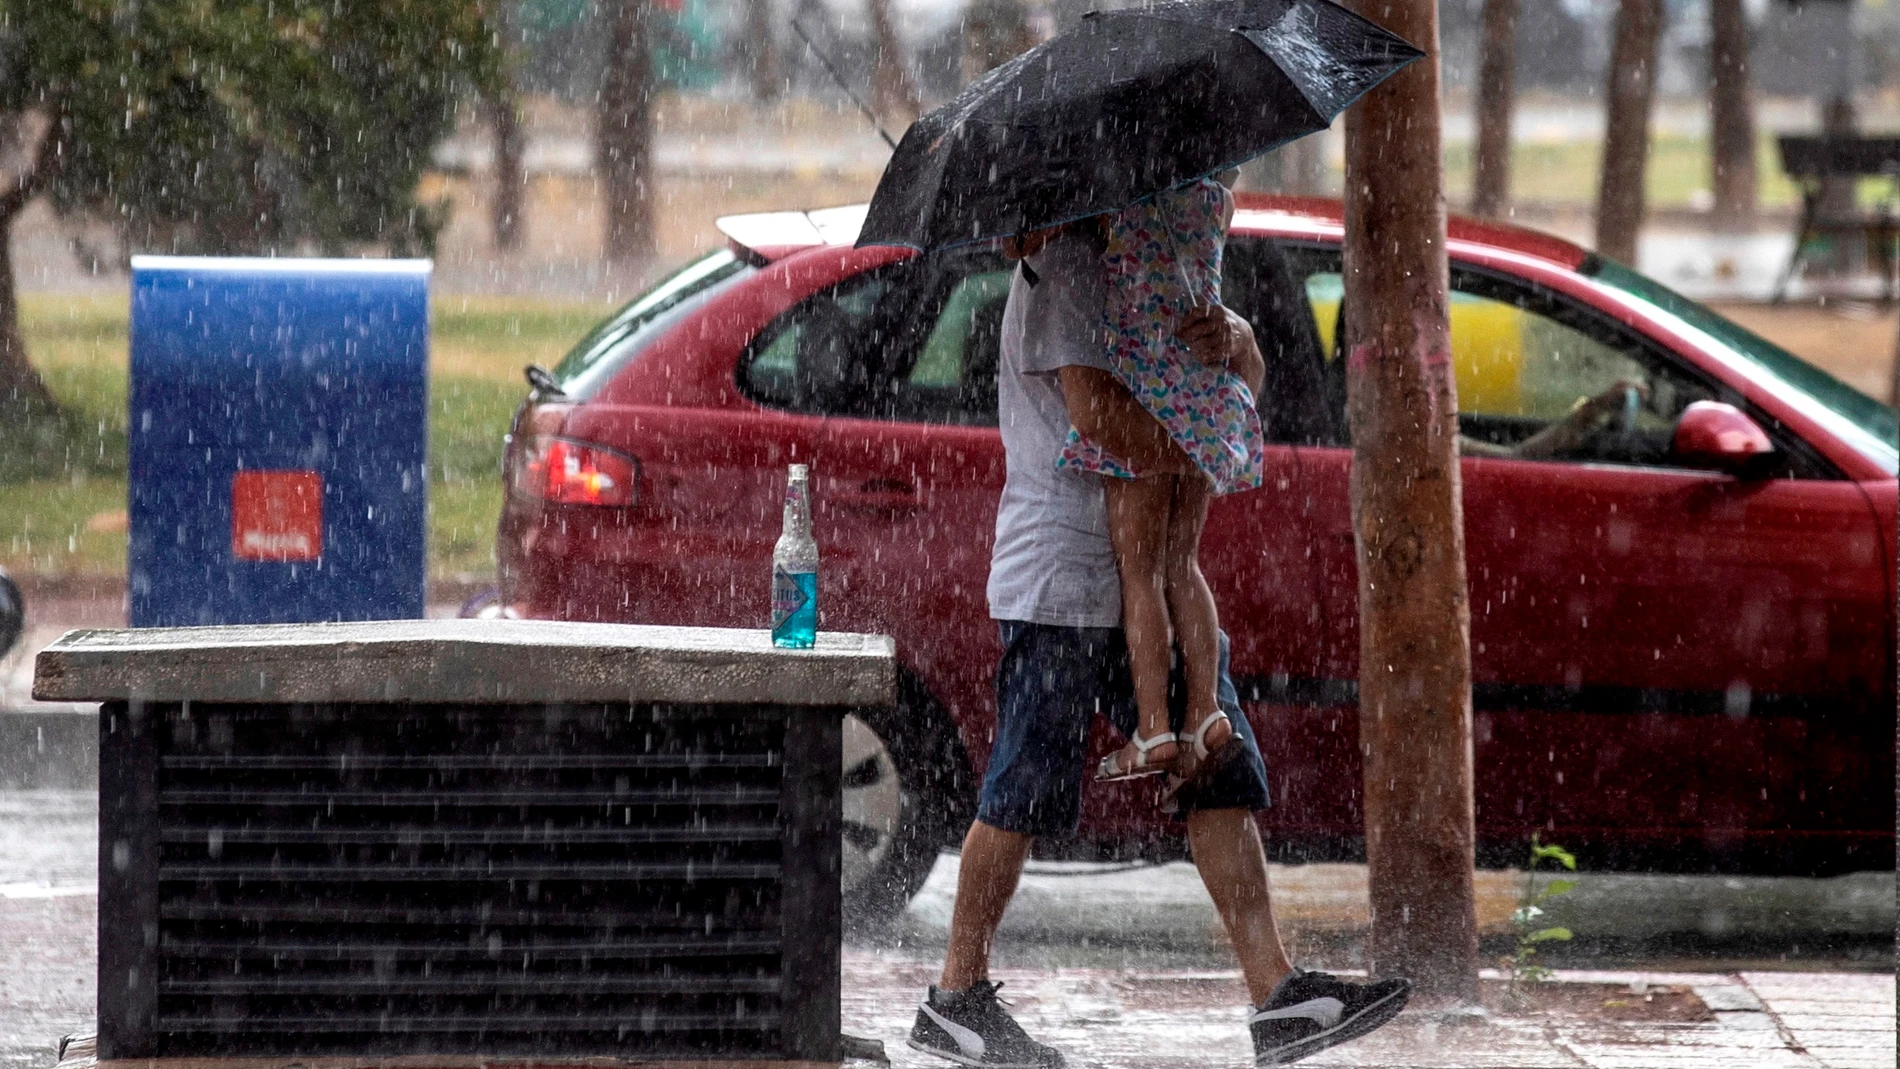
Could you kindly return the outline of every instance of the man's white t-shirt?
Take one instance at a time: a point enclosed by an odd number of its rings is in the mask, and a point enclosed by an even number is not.
[[[1087,227],[1066,229],[1015,273],[1005,310],[1000,342],[998,385],[999,423],[1006,461],[1006,482],[999,505],[996,536],[987,593],[992,618],[1071,627],[1119,627],[1121,615],[1120,587],[1108,532],[1101,477],[1055,467],[1072,426],[1056,372],[1067,365],[1109,370],[1104,315],[1107,282],[1100,249]]]

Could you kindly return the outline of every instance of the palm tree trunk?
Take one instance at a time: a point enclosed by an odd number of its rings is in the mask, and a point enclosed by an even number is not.
[[[609,51],[596,113],[597,168],[603,188],[605,212],[604,254],[610,262],[639,266],[652,258],[657,248],[654,218],[652,160],[654,82],[647,24],[650,0],[612,0],[609,19]]]
[[[786,87],[781,57],[773,31],[771,0],[745,0],[743,35],[741,41],[741,58],[746,68],[746,76],[755,100],[761,103],[773,103],[782,96]]]
[[[1657,56],[1663,21],[1662,0],[1620,0],[1608,80],[1608,108],[1597,212],[1597,253],[1630,266],[1635,264],[1639,234],[1646,214],[1644,179],[1650,145],[1649,128],[1654,96]]]
[[[1497,218],[1504,214],[1509,200],[1517,26],[1522,0],[1486,0],[1483,8],[1480,65],[1477,93],[1477,139],[1474,159],[1472,213],[1480,217]]]
[[[897,128],[890,132],[895,136],[901,136],[902,130],[917,118],[921,111],[920,94],[910,74],[901,41],[896,31],[889,0],[867,0],[876,50],[873,62],[872,83],[873,109],[884,123]]]
[[[511,250],[519,248],[523,238],[523,207],[526,179],[524,167],[524,138],[520,123],[518,100],[511,87],[490,103],[495,152],[494,163],[495,196],[491,206],[494,240],[498,249]]]
[[[1755,163],[1756,134],[1748,64],[1750,37],[1743,0],[1710,0],[1711,31],[1710,88],[1713,211],[1716,224],[1731,228],[1744,226],[1753,220],[1757,206],[1757,179]]]

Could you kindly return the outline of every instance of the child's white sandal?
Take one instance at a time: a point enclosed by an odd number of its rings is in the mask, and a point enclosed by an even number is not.
[[[1167,744],[1177,744],[1181,741],[1175,732],[1167,731],[1145,739],[1137,734],[1131,736],[1130,742],[1138,753],[1131,768],[1123,769],[1120,764],[1120,758],[1125,749],[1119,749],[1101,758],[1095,778],[1099,782],[1119,782],[1163,774],[1171,771],[1171,763],[1150,763],[1149,756],[1154,749]]]

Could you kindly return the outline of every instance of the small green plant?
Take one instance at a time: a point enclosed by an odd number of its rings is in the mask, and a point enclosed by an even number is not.
[[[1540,922],[1545,915],[1544,904],[1554,898],[1571,892],[1576,886],[1574,879],[1553,879],[1539,883],[1540,867],[1546,862],[1552,862],[1571,872],[1576,870],[1576,858],[1561,846],[1543,844],[1533,835],[1523,891],[1511,919],[1517,936],[1513,954],[1501,960],[1509,978],[1506,999],[1512,1006],[1522,1006],[1525,1000],[1519,990],[1519,982],[1536,983],[1548,979],[1551,971],[1536,960],[1542,944],[1572,940],[1574,935],[1569,928],[1560,926],[1543,926]]]

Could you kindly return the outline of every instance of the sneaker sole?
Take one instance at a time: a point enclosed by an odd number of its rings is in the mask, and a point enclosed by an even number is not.
[[[971,1058],[960,1051],[946,1050],[931,1046],[912,1037],[906,1040],[908,1047],[921,1052],[943,1058],[961,1065],[976,1067],[980,1069],[1048,1069],[1039,1063],[1010,1063],[986,1061]]]
[[[1332,1028],[1256,1056],[1255,1069],[1267,1069],[1288,1064],[1324,1049],[1359,1038],[1388,1022],[1402,1010],[1409,999],[1410,990],[1407,986],[1365,1007],[1357,1014],[1340,1022]]]

